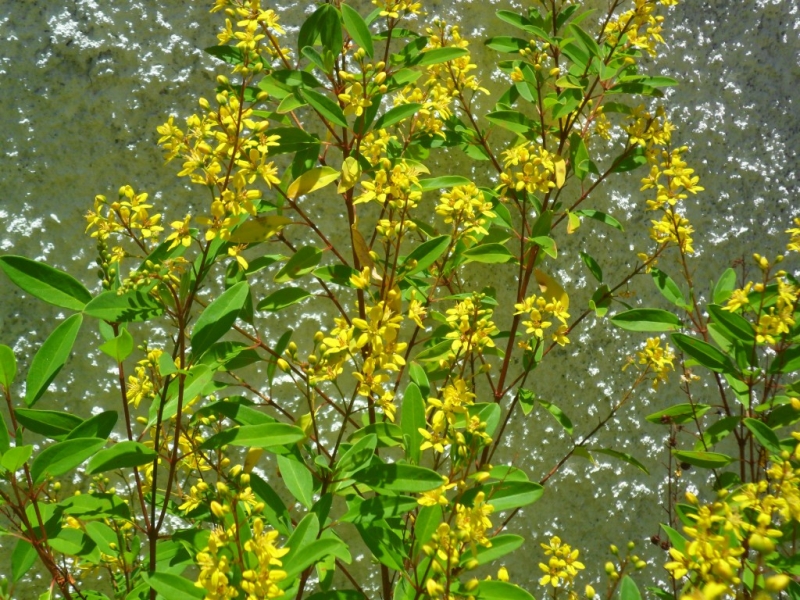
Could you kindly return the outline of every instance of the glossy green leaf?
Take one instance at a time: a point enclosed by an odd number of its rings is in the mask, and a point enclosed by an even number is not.
[[[0,257],[0,267],[6,274],[10,280],[24,291],[39,299],[56,306],[80,312],[92,298],[88,290],[76,279],[64,272],[53,268],[43,263],[19,256],[8,255]]]
[[[637,468],[646,474],[650,474],[648,470],[638,459],[627,453],[621,452],[608,448],[589,448],[590,453],[598,453],[613,457]]]
[[[354,443],[358,440],[368,435],[375,434],[378,439],[378,448],[400,446],[403,442],[403,436],[401,428],[394,423],[384,422],[379,422],[367,425],[359,429],[349,436],[348,441]]]
[[[620,588],[620,600],[642,600],[641,594],[635,582],[627,575],[622,578]]]
[[[274,277],[275,283],[284,283],[301,277],[313,271],[319,263],[322,257],[322,252],[313,246],[304,246],[299,249],[280,270]]]
[[[224,292],[215,300],[205,308],[195,324],[191,335],[192,352],[194,356],[199,357],[224,335],[228,332],[235,322],[250,293],[250,289],[246,280],[236,284]]]
[[[218,45],[205,48],[204,51],[208,54],[216,58],[234,66],[242,64],[243,60],[241,49],[234,46],[224,45]]]
[[[592,209],[581,209],[573,212],[573,214],[593,219],[617,229],[624,233],[624,229],[621,223],[615,218],[603,212]]]
[[[601,268],[595,259],[589,255],[584,252],[580,252],[581,259],[598,282],[602,283],[603,279],[603,273]]]
[[[651,275],[657,288],[666,299],[680,308],[684,308],[688,306],[680,288],[666,273],[657,268],[651,268]]]
[[[489,113],[486,115],[486,119],[491,122],[504,128],[519,134],[526,134],[533,130],[537,130],[537,126],[535,122],[523,114],[516,111],[506,110],[502,110]]]
[[[729,358],[719,350],[713,346],[701,340],[684,334],[675,333],[671,336],[674,343],[686,354],[707,368],[715,372],[733,372],[734,368]]]
[[[647,421],[653,423],[670,423],[681,424],[699,419],[712,408],[705,404],[699,404],[681,403],[662,410],[645,417]]]
[[[402,540],[396,531],[392,530],[384,521],[373,521],[367,524],[356,524],[356,528],[365,544],[372,554],[374,558],[391,569],[399,571],[403,569],[404,561],[407,557]]]
[[[85,421],[69,412],[19,408],[15,412],[18,423],[27,429],[31,431],[50,438],[65,436]]]
[[[768,369],[769,373],[788,373],[800,370],[800,345],[794,345],[779,353],[772,361]]]
[[[736,272],[731,268],[727,268],[720,277],[715,286],[713,294],[714,304],[722,304],[728,300],[736,285]]]
[[[517,260],[514,256],[504,245],[497,243],[488,243],[472,247],[462,253],[466,263],[473,262],[492,264],[505,263]]]
[[[5,418],[0,411],[0,456],[9,450],[11,440],[8,428],[6,423]]]
[[[423,192],[455,187],[469,185],[472,181],[462,176],[450,175],[432,178],[422,179],[419,180],[419,184]]]
[[[33,445],[23,445],[21,446],[14,446],[7,449],[0,458],[0,467],[12,473],[13,473],[20,469],[29,459],[33,451]]]
[[[157,456],[155,451],[141,443],[136,441],[121,441],[108,448],[100,451],[90,460],[87,466],[87,473],[94,474],[117,469],[136,467],[153,462]]]
[[[682,327],[682,322],[673,314],[667,311],[659,309],[633,309],[614,315],[610,320],[617,326],[627,330],[649,332],[673,331]]]
[[[188,579],[178,575],[157,572],[148,574],[142,573],[141,576],[148,585],[166,599],[171,600],[201,600],[206,597],[206,589],[195,586],[193,582]]]
[[[505,480],[472,488],[465,493],[462,500],[464,504],[471,504],[478,492],[483,491],[487,500],[494,508],[495,512],[514,509],[534,503],[542,497],[544,489],[540,484],[527,481]]]
[[[484,580],[479,582],[474,594],[477,600],[534,600],[534,597],[528,592],[514,584],[497,580]]]
[[[10,390],[12,384],[16,376],[17,368],[16,359],[12,349],[4,345],[0,345],[0,385]]]
[[[117,411],[104,411],[84,421],[76,427],[67,435],[66,439],[89,438],[98,438],[107,439],[113,430],[119,417]]]
[[[335,552],[344,543],[340,540],[335,538],[321,538],[313,541],[309,544],[301,548],[297,553],[293,554],[291,560],[286,562],[283,568],[287,574],[287,578],[292,578],[297,576],[307,568],[315,564],[327,556]]]
[[[454,60],[470,53],[466,49],[453,47],[443,47],[441,48],[436,48],[422,52],[411,62],[418,66],[428,66]]]
[[[67,440],[48,446],[38,453],[31,464],[31,476],[35,483],[42,483],[47,476],[59,477],[77,467],[96,453],[105,445],[107,440],[92,438],[80,438]]]
[[[459,564],[463,565],[474,558],[476,558],[479,565],[487,564],[504,556],[516,550],[524,544],[526,538],[513,534],[501,534],[491,538],[491,546],[487,547],[481,546],[477,546],[477,554],[473,554],[472,550],[468,549],[462,556]]]
[[[113,494],[95,492],[68,497],[57,505],[63,510],[64,514],[78,517],[83,520],[92,519],[130,519],[130,509],[123,499]]]
[[[130,333],[125,329],[122,328],[118,336],[109,340],[100,346],[99,349],[119,363],[123,362],[132,352],[134,348],[134,342]]]
[[[541,406],[547,410],[551,414],[567,433],[573,435],[574,431],[572,422],[569,418],[559,407],[554,404],[539,398],[537,400]]]
[[[226,444],[237,446],[263,448],[288,445],[301,441],[306,437],[302,429],[288,424],[275,422],[241,426],[224,430],[202,443],[201,448],[218,448]]]
[[[376,434],[370,434],[360,439],[343,453],[335,465],[335,471],[340,477],[345,478],[351,477],[352,474],[366,467],[374,454],[378,442]]]
[[[306,101],[325,119],[331,123],[343,127],[347,128],[348,126],[345,115],[339,105],[325,95],[310,89],[305,88],[301,92]]]
[[[373,462],[370,466],[353,475],[353,480],[377,490],[384,490],[396,492],[413,493],[429,491],[442,485],[442,476],[427,468],[406,464]]]
[[[405,274],[410,276],[425,270],[438,260],[447,249],[451,241],[450,235],[444,235],[427,240],[418,246],[405,258],[404,263],[409,269]]]
[[[83,318],[81,314],[75,314],[68,318],[57,327],[44,342],[34,357],[27,376],[25,403],[30,407],[42,396],[68,359],[82,323]]]
[[[409,383],[403,395],[401,407],[401,421],[400,425],[404,436],[407,458],[414,464],[419,464],[421,455],[420,446],[424,440],[419,430],[426,428],[425,403],[420,388],[414,383]]]
[[[313,504],[313,476],[306,466],[301,462],[293,458],[282,455],[277,455],[278,466],[280,471],[281,476],[289,492],[304,506],[309,509]]]
[[[346,4],[342,3],[340,7],[344,25],[351,37],[366,53],[369,58],[373,58],[374,49],[371,35],[367,24],[356,10]]]
[[[700,451],[708,450],[731,434],[741,422],[741,418],[736,416],[722,418],[716,421],[706,428],[701,438],[695,444],[694,451]]]
[[[312,168],[304,172],[293,181],[287,188],[286,195],[292,199],[296,199],[301,196],[309,194],[330,184],[340,177],[340,171],[327,166]]]
[[[10,556],[11,568],[11,579],[13,584],[19,581],[30,569],[36,562],[38,555],[37,551],[31,543],[23,539],[18,539]]]
[[[163,306],[149,294],[142,291],[129,292],[119,295],[115,291],[111,290],[100,294],[89,302],[85,307],[83,311],[86,315],[109,322],[117,322],[121,323],[146,321],[161,315],[164,311]]]
[[[774,431],[765,423],[756,419],[746,417],[743,421],[744,425],[749,429],[760,444],[772,454],[776,455],[780,455],[783,449],[779,439]]]
[[[510,53],[518,53],[522,50],[528,48],[530,44],[526,40],[510,36],[496,36],[486,40],[484,43],[488,47],[499,52]]]
[[[422,105],[417,103],[409,103],[396,106],[390,109],[383,115],[376,120],[373,127],[376,130],[389,127],[403,120],[413,117],[422,107]]]
[[[420,506],[416,497],[402,495],[392,496],[377,495],[363,501],[359,496],[354,496],[348,501],[349,509],[340,519],[345,522],[353,522],[366,523],[376,520],[384,520],[402,516]]]
[[[752,343],[755,339],[755,333],[753,325],[748,321],[739,315],[725,310],[721,306],[714,304],[709,304],[707,309],[713,320],[713,322],[723,329],[727,337],[732,341],[737,340],[746,343]]]
[[[291,529],[291,518],[286,507],[280,497],[267,482],[255,473],[251,473],[250,485],[253,491],[259,499],[263,501],[265,505],[262,514],[271,525],[282,534],[288,536]]]
[[[301,288],[293,287],[285,287],[274,292],[258,303],[257,308],[259,310],[273,312],[279,311],[287,307],[297,303],[311,296],[311,293]]]
[[[66,555],[82,557],[89,562],[98,562],[102,559],[97,546],[92,539],[79,529],[67,528],[63,528],[56,537],[52,537],[48,539],[48,544],[56,551]]]
[[[734,459],[724,454],[714,452],[698,451],[684,451],[674,450],[673,455],[679,460],[698,467],[711,469],[722,468],[734,462]]]

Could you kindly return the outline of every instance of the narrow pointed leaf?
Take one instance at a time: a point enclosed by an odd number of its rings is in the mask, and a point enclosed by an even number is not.
[[[40,262],[19,256],[8,255],[0,258],[0,267],[6,274],[10,280],[27,293],[53,305],[71,310],[80,311],[92,298],[88,290],[78,281],[68,274]]]
[[[373,58],[374,49],[371,35],[368,27],[366,23],[357,11],[346,4],[342,3],[340,7],[345,28],[352,38],[365,52],[369,58]]]
[[[236,284],[224,292],[202,312],[193,329],[191,341],[192,345],[192,352],[196,357],[200,356],[218,340],[230,330],[249,295],[250,289],[245,280]]]
[[[35,483],[41,483],[48,476],[57,477],[71,471],[93,455],[105,445],[107,440],[92,438],[82,438],[63,441],[49,446],[37,454],[31,465],[31,476]]]
[[[55,329],[43,344],[34,357],[28,373],[27,380],[25,402],[30,407],[42,396],[68,359],[75,341],[83,319],[82,314],[75,314],[68,318]]]
[[[157,457],[157,453],[143,444],[136,441],[122,441],[112,446],[97,453],[89,462],[87,466],[87,473],[94,474],[116,469],[140,466],[152,462]]]

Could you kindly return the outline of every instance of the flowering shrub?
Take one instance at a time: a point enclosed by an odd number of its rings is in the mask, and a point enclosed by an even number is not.
[[[74,313],[57,326],[34,357],[21,394],[13,351],[0,345],[0,381],[8,410],[0,428],[0,514],[16,542],[7,571],[13,586],[38,562],[52,580],[45,597],[122,599],[429,598],[529,599],[499,561],[526,541],[504,530],[519,510],[541,498],[545,484],[573,455],[605,454],[641,467],[635,457],[594,444],[594,436],[645,385],[660,386],[678,369],[685,400],[646,418],[669,429],[667,518],[654,542],[668,550],[664,588],[650,589],[658,598],[800,596],[795,544],[800,507],[800,434],[789,430],[800,417],[798,283],[778,258],[755,257],[755,268],[724,271],[706,303],[692,279],[693,228],[681,208],[688,196],[703,190],[657,99],[675,80],[641,73],[641,60],[659,49],[665,8],[677,0],[611,0],[600,15],[568,0],[541,1],[523,13],[499,10],[511,34],[487,40],[507,87],[488,112],[476,110],[476,97],[489,98],[459,27],[436,20],[419,33],[409,28],[424,7],[405,0],[374,0],[377,8],[365,17],[347,3],[321,4],[290,40],[277,13],[255,0],[216,0],[212,11],[225,13],[225,23],[209,53],[230,65],[211,99],[200,98],[198,113],[159,126],[159,145],[207,201],[201,213],[165,218],[146,193],[124,184],[115,199],[97,195],[86,228],[96,243],[100,284],[94,293],[67,274],[21,256],[0,256],[0,269],[25,292]],[[552,350],[569,344],[588,315],[605,317],[614,302],[624,308],[609,319],[621,329],[657,333],[626,366],[636,370],[630,389],[590,431],[578,437],[564,407],[536,397],[525,385]],[[630,272],[609,282],[598,259],[580,253],[597,286],[588,306],[577,306],[555,274],[563,238],[589,226],[623,228],[615,217],[588,206],[595,188],[614,175],[640,169],[652,244]],[[119,409],[83,417],[35,407],[71,354],[80,327],[96,319],[119,392]],[[521,469],[494,459],[510,422],[526,417],[538,404],[573,437],[572,450],[535,482]],[[597,595],[592,585],[580,585],[580,551],[555,536],[542,546],[540,585],[551,598]],[[606,564],[605,597],[640,598],[630,573],[647,566],[630,545]],[[491,188],[456,173],[430,173],[429,156],[460,151],[494,174]],[[298,335],[288,326],[274,336],[265,319],[302,302],[325,315],[317,331]],[[629,306],[623,290],[634,278],[648,274],[674,311]],[[493,288],[469,285],[471,263],[488,264],[513,283],[514,303],[504,307]],[[714,487],[703,500],[685,489],[680,472],[693,467],[708,469]],[[719,389],[718,404],[698,403],[693,388],[705,376]],[[90,476],[89,485],[74,495],[63,494],[59,480],[72,473]],[[331,222],[315,216],[321,202],[340,206],[342,218]],[[369,573],[353,569],[355,552],[370,555]],[[799,220],[786,248],[800,252]]]

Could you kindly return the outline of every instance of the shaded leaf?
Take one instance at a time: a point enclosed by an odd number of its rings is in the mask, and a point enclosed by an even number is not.
[[[206,307],[198,319],[193,329],[191,338],[192,352],[196,357],[200,356],[218,340],[229,331],[235,322],[239,313],[249,296],[250,290],[247,281],[241,281],[222,293],[219,297]]]
[[[75,468],[92,456],[105,445],[107,440],[92,438],[79,438],[67,440],[48,446],[38,453],[32,462],[30,470],[34,483],[42,483],[47,476],[59,477]]]
[[[152,449],[139,442],[126,440],[115,444],[109,448],[100,451],[90,460],[87,466],[87,473],[94,474],[116,469],[140,466],[154,461],[158,454]]]
[[[81,311],[92,298],[88,290],[76,279],[64,272],[53,268],[43,263],[19,256],[7,255],[0,258],[0,267],[6,274],[10,280],[24,291],[39,299],[56,306],[77,311]]]
[[[68,359],[75,341],[83,319],[82,314],[75,314],[68,318],[57,327],[44,342],[34,357],[28,372],[27,378],[25,402],[30,407],[42,396]]]
[[[299,302],[312,295],[311,293],[301,288],[291,287],[288,287],[277,290],[257,304],[258,310],[275,312]]]

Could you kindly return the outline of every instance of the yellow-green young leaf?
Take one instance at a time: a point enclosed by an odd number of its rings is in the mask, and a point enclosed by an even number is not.
[[[367,245],[366,241],[355,225],[351,226],[352,236],[352,241],[356,255],[357,256],[361,267],[368,267],[373,270],[374,266],[374,262],[370,253],[368,243]]]
[[[139,442],[126,440],[115,444],[111,447],[100,451],[89,461],[87,468],[88,474],[94,474],[116,469],[136,467],[152,462],[158,455],[155,451]]]
[[[83,319],[82,314],[75,314],[67,319],[56,328],[42,345],[34,357],[28,373],[27,380],[25,402],[30,407],[42,396],[68,359],[75,341]]]
[[[642,600],[642,597],[635,583],[629,576],[625,576],[622,580],[620,590],[620,600]]]
[[[337,188],[337,193],[343,193],[352,188],[357,184],[361,176],[362,171],[360,163],[354,157],[350,156],[345,159],[342,166],[340,183]]]
[[[314,168],[304,173],[290,184],[286,193],[289,198],[295,199],[302,195],[308,194],[318,189],[325,187],[337,179],[341,175],[338,171],[330,167],[325,166]]]
[[[228,241],[239,244],[246,244],[257,243],[267,241],[282,230],[285,226],[292,222],[289,218],[279,215],[271,215],[262,217],[251,217],[232,232]]]
[[[570,302],[569,297],[560,283],[549,275],[538,269],[534,269],[534,275],[542,295],[547,301],[560,301],[564,310],[568,310]]]
[[[116,337],[106,342],[99,347],[100,350],[112,358],[118,363],[122,362],[132,353],[134,345],[132,336],[126,329],[121,329],[120,334]]]
[[[581,221],[579,216],[569,211],[566,211],[567,216],[568,220],[567,227],[567,233],[572,234],[580,227]]]
[[[567,415],[556,405],[541,399],[538,399],[539,404],[549,412],[570,435],[573,435],[573,424]]]
[[[632,309],[615,315],[610,319],[615,325],[626,330],[650,332],[673,331],[682,327],[682,322],[673,313],[659,309]]]
[[[402,430],[408,458],[414,464],[419,464],[421,455],[420,446],[424,440],[419,430],[426,428],[425,411],[425,403],[420,389],[416,383],[410,383],[406,388],[401,407],[401,421],[400,425]]]
[[[30,543],[23,539],[19,539],[17,542],[11,555],[11,574],[12,582],[14,583],[20,580],[36,562],[38,555],[37,551]]]
[[[712,469],[725,467],[735,461],[734,459],[724,454],[713,452],[705,452],[683,451],[674,450],[673,453],[676,458],[682,462],[685,462],[698,467]]]
[[[4,453],[0,459],[0,467],[12,473],[20,469],[31,456],[33,449],[33,445],[24,445],[22,446],[15,446],[10,448]]]
[[[566,175],[566,161],[562,157],[558,157],[554,159],[554,163],[555,173],[554,171],[556,185],[559,189],[563,187],[565,183]]]
[[[0,384],[4,386],[6,389],[10,389],[17,372],[17,368],[15,356],[11,348],[4,345],[0,345]]]

